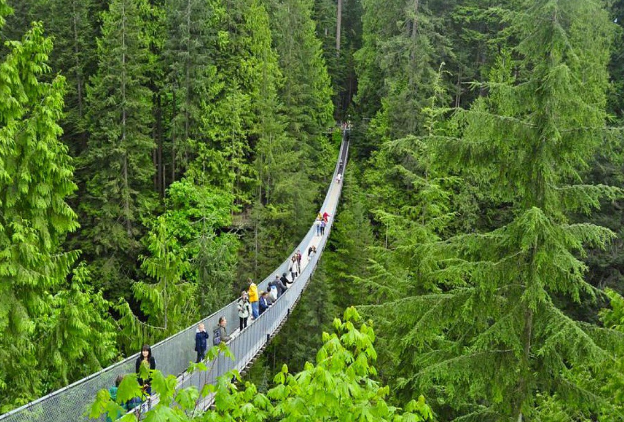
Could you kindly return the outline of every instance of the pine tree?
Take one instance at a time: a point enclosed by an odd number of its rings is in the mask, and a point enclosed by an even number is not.
[[[92,79],[88,88],[88,118],[91,123],[90,134],[87,149],[81,158],[84,174],[84,191],[81,205],[83,228],[79,238],[80,245],[91,260],[94,276],[105,289],[116,294],[126,292],[133,275],[136,259],[142,248],[139,241],[145,232],[142,219],[154,208],[152,185],[153,168],[152,157],[154,142],[150,136],[153,120],[151,113],[152,94],[145,84],[148,68],[149,50],[142,30],[143,24],[140,8],[147,6],[140,0],[114,0],[103,17],[102,36],[98,40],[98,72]]]
[[[199,317],[196,307],[190,299],[194,293],[194,286],[181,278],[190,263],[181,257],[179,245],[167,228],[165,219],[161,216],[154,225],[153,229],[148,236],[148,248],[150,255],[144,257],[142,267],[146,274],[158,281],[154,284],[139,282],[133,285],[133,291],[136,297],[141,303],[141,308],[145,315],[149,315],[148,322],[154,327],[158,327],[163,331],[158,337],[163,338],[174,333],[187,326]]]
[[[615,194],[612,188],[579,184],[587,167],[587,160],[599,145],[604,132],[609,44],[612,29],[607,15],[598,1],[575,1],[557,2],[539,0],[525,3],[527,12],[515,16],[514,34],[521,40],[516,50],[518,61],[502,54],[486,88],[490,95],[476,102],[471,109],[457,112],[449,126],[459,131],[457,140],[445,132],[428,139],[436,145],[435,156],[438,170],[456,171],[473,179],[490,196],[513,210],[492,232],[466,234],[422,246],[428,255],[439,262],[440,267],[428,275],[439,282],[440,291],[427,295],[409,297],[380,308],[386,322],[395,317],[391,338],[402,362],[404,376],[399,382],[407,392],[413,387],[440,393],[453,411],[449,413],[464,420],[540,420],[543,401],[554,400],[569,413],[591,419],[608,409],[616,412],[597,381],[579,382],[578,370],[585,367],[596,373],[612,362],[615,352],[623,346],[614,332],[572,319],[559,306],[563,297],[576,303],[596,296],[594,290],[585,281],[584,246],[603,247],[612,237],[611,231],[588,223],[570,224],[568,214],[573,211],[587,213],[599,205],[598,198]]]
[[[383,3],[370,0],[362,3],[364,9],[363,22],[365,32],[362,49],[356,53],[356,57],[360,80],[356,102],[365,105],[362,111],[365,116],[372,118],[370,125],[378,139],[396,139],[412,134],[421,134],[420,130],[423,126],[423,116],[419,113],[426,105],[426,101],[432,94],[431,88],[439,67],[448,56],[452,56],[447,39],[441,33],[442,23],[431,12],[432,3],[425,0],[395,0]]]

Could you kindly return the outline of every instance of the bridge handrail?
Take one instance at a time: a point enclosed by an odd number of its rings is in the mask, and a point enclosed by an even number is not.
[[[182,377],[180,386],[196,385],[200,387],[207,382],[214,382],[216,377],[234,368],[242,370],[264,346],[270,337],[278,328],[307,286],[321,256],[330,232],[338,202],[342,185],[336,178],[338,172],[343,172],[346,165],[349,146],[346,134],[343,130],[343,139],[331,182],[320,212],[328,212],[331,217],[317,247],[317,253],[310,260],[290,288],[259,318],[232,340],[228,345],[236,357],[236,362],[220,356],[215,364],[215,370]],[[0,416],[0,422],[19,422],[44,421],[48,422],[87,421],[86,413],[98,390],[110,388],[117,376],[135,372],[135,361],[140,353],[136,353],[99,371],[23,406]],[[157,368],[166,375],[170,374],[177,375],[184,374],[189,362],[194,361],[196,356],[193,349],[196,325],[200,322],[204,323],[210,336],[220,317],[224,316],[230,321],[229,328],[234,327],[238,321],[236,298],[226,306],[184,329],[159,342],[152,347],[152,352],[156,359]],[[296,250],[301,250],[304,260],[307,260],[307,246],[316,235],[316,229],[313,224],[303,239],[283,263],[258,285],[259,290],[267,290],[268,284],[276,275],[287,271],[290,258]]]

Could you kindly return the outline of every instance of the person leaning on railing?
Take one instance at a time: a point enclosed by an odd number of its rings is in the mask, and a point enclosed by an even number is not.
[[[228,335],[226,325],[227,327],[227,322],[226,318],[223,316],[219,318],[218,328],[219,330],[219,334],[221,341],[221,342],[226,343],[230,341],[232,337]]]

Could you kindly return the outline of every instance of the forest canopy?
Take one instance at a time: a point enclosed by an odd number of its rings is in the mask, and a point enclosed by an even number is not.
[[[0,405],[0,414],[54,391],[181,330],[236,298],[246,278],[263,279],[284,259],[310,227],[331,176],[343,122],[350,124],[350,156],[340,205],[326,252],[314,280],[282,331],[249,374],[254,394],[272,402],[258,411],[281,420],[295,414],[266,382],[277,373],[283,386],[320,367],[331,341],[321,336],[347,308],[371,321],[378,358],[363,383],[383,390],[384,403],[419,415],[439,421],[611,421],[624,419],[622,368],[624,364],[623,196],[624,0],[0,0]],[[225,380],[219,387],[242,406],[246,399]]]

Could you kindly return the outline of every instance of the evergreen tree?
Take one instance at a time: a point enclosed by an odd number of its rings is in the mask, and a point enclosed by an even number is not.
[[[166,0],[164,6],[166,19],[167,37],[164,47],[163,56],[165,63],[167,86],[171,100],[170,132],[171,152],[171,174],[168,180],[172,183],[183,175],[209,138],[203,127],[202,121],[208,113],[208,109],[223,86],[217,75],[217,70],[215,65],[216,45],[219,41],[219,24],[224,11],[219,1],[181,0]]]
[[[487,86],[488,97],[476,102],[470,110],[457,112],[450,125],[460,134],[456,140],[443,131],[428,139],[436,144],[435,155],[438,171],[445,169],[475,178],[489,195],[512,209],[493,232],[464,234],[422,247],[440,265],[426,276],[438,281],[440,290],[428,295],[411,297],[380,307],[386,321],[393,320],[391,339],[404,365],[399,383],[407,391],[414,387],[439,393],[453,410],[448,414],[466,420],[541,420],[543,402],[553,399],[569,413],[591,419],[607,411],[617,413],[597,382],[579,382],[578,370],[585,367],[596,373],[613,362],[614,353],[623,346],[612,331],[576,321],[560,309],[560,298],[566,297],[576,303],[593,298],[594,290],[582,279],[587,267],[578,257],[584,255],[584,246],[603,247],[613,234],[609,230],[587,223],[569,224],[568,213],[572,211],[588,212],[599,205],[598,198],[614,194],[612,188],[579,184],[588,161],[599,144],[604,131],[609,43],[612,30],[608,16],[597,1],[527,1],[526,13],[515,16],[514,32],[521,41],[516,50],[518,61],[502,54]]]
[[[50,64],[55,71],[63,73],[67,80],[67,92],[65,96],[65,114],[62,122],[64,142],[69,146],[73,156],[78,156],[86,147],[88,124],[86,118],[87,109],[86,98],[86,87],[89,77],[95,73],[97,61],[96,50],[97,24],[96,15],[102,10],[102,6],[96,4],[91,0],[50,0],[42,2],[35,10],[38,18],[44,22],[54,40],[55,46],[50,58]]]
[[[153,167],[152,158],[154,143],[150,136],[153,120],[151,113],[151,91],[145,86],[148,67],[149,52],[142,29],[144,25],[140,8],[147,7],[143,0],[114,0],[103,17],[102,37],[98,39],[98,72],[92,79],[88,89],[88,117],[91,123],[90,134],[87,149],[81,158],[84,174],[84,192],[81,203],[83,227],[78,242],[90,259],[95,277],[107,291],[117,294],[127,293],[132,279],[136,277],[134,271],[136,259],[142,248],[139,242],[145,231],[142,221],[154,207],[152,184]]]
[[[396,139],[411,134],[419,134],[424,122],[420,112],[426,105],[426,101],[432,94],[431,88],[439,67],[452,54],[448,45],[448,39],[442,35],[440,29],[442,22],[432,14],[430,2],[421,0],[395,0],[385,3],[369,0],[362,3],[364,9],[363,22],[365,32],[362,49],[356,53],[356,57],[360,80],[356,102],[366,104],[362,110],[364,116],[373,118],[369,125],[378,139]]]
[[[153,229],[148,236],[148,248],[150,255],[143,258],[142,269],[151,277],[158,281],[154,284],[139,282],[133,285],[134,296],[140,301],[143,313],[148,316],[149,325],[163,330],[159,337],[163,338],[176,332],[194,322],[199,316],[192,300],[190,300],[194,293],[194,286],[181,278],[188,269],[189,262],[184,260],[180,253],[180,248],[175,238],[172,237],[166,225],[166,220],[161,216],[154,225]],[[151,338],[152,342],[159,338]]]
[[[1,124],[0,173],[1,195],[0,242],[2,253],[0,260],[0,328],[4,334],[0,337],[0,393],[2,408],[34,398],[42,390],[41,380],[32,364],[36,351],[32,342],[37,319],[49,312],[50,304],[46,303],[46,293],[63,282],[77,256],[77,252],[63,252],[58,248],[65,235],[78,227],[75,214],[64,201],[76,188],[72,180],[72,169],[67,150],[57,139],[61,132],[58,122],[62,113],[64,81],[59,77],[51,83],[40,83],[41,75],[49,71],[47,59],[52,47],[51,41],[43,36],[42,26],[36,23],[20,42],[12,41],[8,44],[9,52],[0,65],[4,101],[0,107]],[[4,24],[4,17],[11,11],[3,0],[0,4],[0,24]]]
[[[296,152],[291,159],[292,163],[298,163],[301,167],[307,162],[313,164],[304,170],[314,178],[327,173],[327,166],[333,161],[328,158],[329,149],[323,134],[332,124],[333,107],[331,101],[331,84],[321,49],[322,45],[316,36],[316,26],[312,18],[313,2],[309,0],[287,0],[278,5],[267,0],[274,36],[274,42],[279,58],[284,79],[284,83],[279,92],[288,124],[287,131],[297,142]]]
[[[370,259],[374,257],[372,249],[376,242],[369,218],[369,212],[365,195],[357,184],[356,168],[354,163],[350,161],[349,170],[345,175],[342,198],[334,223],[328,249],[324,254],[327,267],[328,283],[333,295],[332,301],[338,309],[344,309],[350,306],[366,303],[375,302],[369,289],[363,289],[360,285],[356,284],[354,278],[367,279],[371,276],[369,269]]]
[[[114,331],[105,314],[109,308],[100,296],[83,287],[84,277],[78,269],[70,287],[65,284],[78,255],[78,251],[65,251],[60,247],[66,235],[78,228],[75,214],[65,201],[77,186],[72,182],[73,170],[67,148],[58,139],[62,132],[59,124],[63,109],[64,79],[59,76],[48,82],[40,82],[49,73],[48,56],[52,48],[52,41],[43,35],[42,25],[36,22],[20,41],[7,41],[9,52],[0,64],[0,84],[4,99],[0,106],[0,248],[0,328],[3,334],[0,338],[0,411],[4,412],[65,384],[108,363],[116,353],[113,345]],[[0,27],[10,10],[3,0],[0,4]]]
[[[269,16],[261,4],[253,4],[248,15],[256,17],[249,20],[249,27],[255,27],[253,34],[254,75],[249,79],[256,81],[252,98],[254,121],[251,138],[255,140],[255,157],[254,166],[257,177],[256,189],[251,217],[254,231],[249,233],[248,242],[252,247],[248,252],[246,262],[248,266],[240,270],[257,278],[272,270],[277,263],[282,261],[285,254],[291,252],[293,238],[298,238],[306,224],[298,220],[298,204],[311,202],[312,198],[310,193],[300,192],[301,186],[306,186],[307,175],[292,162],[293,152],[296,148],[296,141],[286,133],[286,121],[278,93],[284,82],[283,76],[279,67],[277,54],[272,45],[272,36],[269,24]]]

